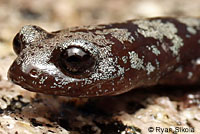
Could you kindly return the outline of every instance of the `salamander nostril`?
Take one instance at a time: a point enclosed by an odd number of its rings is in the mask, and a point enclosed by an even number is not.
[[[22,45],[19,33],[14,37],[13,42],[13,46],[14,52],[18,55],[19,55],[22,49]]]
[[[89,53],[90,52],[87,52],[81,48],[79,47],[69,47],[71,48],[67,48],[61,55],[61,60],[62,68],[63,68],[69,72],[69,73],[76,74],[80,74],[86,72],[88,70],[92,70],[90,69],[94,67],[96,60],[95,62],[95,58],[92,57]]]
[[[36,78],[38,77],[38,73],[37,70],[33,69],[29,72],[29,73],[31,77]]]

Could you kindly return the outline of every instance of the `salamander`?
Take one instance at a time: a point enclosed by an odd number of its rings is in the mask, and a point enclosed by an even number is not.
[[[13,48],[18,57],[15,59],[8,72],[8,79],[28,90],[48,94],[75,97],[90,97],[116,95],[141,87],[147,87],[157,85],[198,85],[200,78],[200,18],[184,17],[177,18],[165,17],[130,20],[124,22],[87,26],[74,27],[54,32],[49,32],[35,25],[29,25],[22,27],[13,40]]]

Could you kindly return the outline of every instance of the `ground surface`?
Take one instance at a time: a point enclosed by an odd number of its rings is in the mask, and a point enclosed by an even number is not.
[[[45,0],[42,1],[38,0],[31,1],[23,0],[0,0],[0,90],[0,134],[25,134],[46,133],[51,134],[55,133],[60,134],[66,134],[70,133],[75,134],[116,134],[120,133],[125,134],[130,134],[141,133],[145,134],[154,129],[155,134],[156,127],[165,129],[180,127],[178,134],[191,133],[200,134],[200,91],[198,87],[178,87],[174,88],[164,87],[156,87],[149,89],[140,89],[118,96],[87,99],[80,99],[45,95],[33,93],[25,90],[7,81],[6,73],[9,66],[12,62],[15,56],[11,48],[12,40],[14,36],[23,25],[32,24],[38,25],[49,31],[53,31],[68,27],[82,25],[87,25],[101,23],[106,23],[143,17],[162,16],[200,16],[200,0],[117,0],[86,0],[82,1],[76,0],[57,0],[59,1]],[[191,132],[193,128],[195,132]],[[190,132],[185,132],[186,129]]]

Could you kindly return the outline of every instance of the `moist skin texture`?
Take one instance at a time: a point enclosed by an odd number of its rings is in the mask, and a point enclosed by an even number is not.
[[[199,81],[200,71],[200,18],[149,18],[151,19],[131,20],[125,22],[109,24],[105,25],[87,26],[70,28],[50,33],[37,26],[30,25],[22,27],[14,39],[13,46],[15,51],[18,56],[9,69],[8,76],[13,82],[31,91],[49,94],[76,97],[88,97],[112,95],[120,94],[139,87],[145,87],[159,84],[164,85],[197,85]],[[79,56],[76,55],[78,52]]]

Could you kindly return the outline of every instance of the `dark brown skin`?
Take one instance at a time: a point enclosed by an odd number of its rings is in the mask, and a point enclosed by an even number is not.
[[[145,87],[159,84],[176,85],[198,84],[200,73],[200,45],[200,19],[196,18],[149,18],[151,19],[134,20],[118,23],[103,25],[80,27],[71,28],[55,32],[49,33],[37,26],[24,26],[15,37],[13,43],[14,50],[18,56],[9,69],[8,76],[13,82],[31,91],[49,94],[76,97],[88,97],[112,95],[120,94],[139,87]]]

